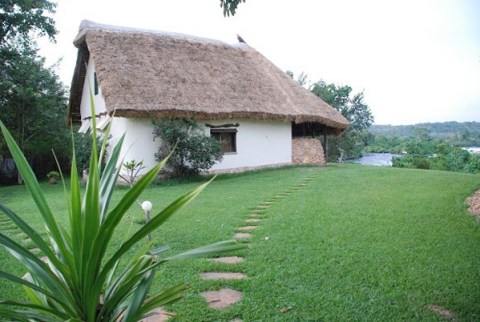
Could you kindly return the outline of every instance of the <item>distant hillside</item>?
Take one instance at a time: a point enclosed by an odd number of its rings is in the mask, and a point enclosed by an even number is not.
[[[427,133],[432,139],[442,139],[458,146],[480,146],[480,122],[453,122],[433,123],[421,123],[413,125],[372,125],[369,132],[375,135],[380,135],[388,137],[414,137],[421,133]]]

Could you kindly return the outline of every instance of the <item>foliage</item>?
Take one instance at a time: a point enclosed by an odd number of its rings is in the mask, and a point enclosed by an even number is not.
[[[31,164],[46,165],[36,173],[42,176],[46,174],[47,169],[55,165],[51,151],[52,146],[61,160],[68,154],[69,147],[68,142],[68,130],[65,124],[65,112],[66,108],[65,89],[56,75],[53,69],[44,67],[45,60],[37,55],[37,50],[29,45],[17,43],[18,52],[11,52],[4,56],[4,52],[0,52],[3,56],[0,65],[0,113],[2,121],[11,129],[13,135]],[[4,140],[0,139],[0,154],[9,156]]]
[[[53,68],[44,68],[45,60],[38,55],[36,48],[27,42],[20,42],[16,44],[16,51],[0,51],[0,118],[11,131],[13,136],[19,144],[23,152],[39,176],[44,176],[49,169],[56,165],[51,152],[53,146],[61,160],[67,159],[69,147],[68,142],[69,135],[65,120],[66,106],[65,89],[60,81]],[[0,154],[8,157],[9,153],[4,140],[0,138]]]
[[[431,163],[427,156],[419,155],[404,155],[406,156],[396,157],[392,159],[392,167],[403,168],[426,169],[431,169]]]
[[[374,135],[370,133],[370,137],[369,140],[368,145],[365,149],[366,152],[373,153],[392,153],[397,154],[406,153],[406,147],[409,141],[410,140],[406,138],[402,138],[394,136]]]
[[[132,161],[127,161],[122,164],[122,168],[124,169],[124,173],[119,173],[119,177],[125,181],[128,185],[132,185],[138,178],[138,175],[141,170],[145,169],[145,167],[143,164],[143,160],[138,162],[134,160],[130,160]]]
[[[352,88],[346,85],[342,86],[327,83],[323,81],[318,81],[310,87],[311,92],[320,97],[343,115],[350,123],[348,130],[338,137],[329,137],[327,150],[328,154],[327,156],[329,161],[334,161],[338,159],[343,159],[356,158],[360,157],[367,142],[368,134],[367,129],[373,124],[374,119],[369,107],[365,104],[363,92],[358,93],[352,96]]]
[[[480,173],[480,155],[471,154],[467,151],[460,148],[452,146],[444,142],[440,141],[436,146],[433,154],[422,154],[416,153],[394,158],[392,163],[393,167],[407,168],[426,169],[449,171],[472,173]]]
[[[173,172],[174,176],[181,177],[198,174],[201,170],[207,170],[213,166],[216,161],[220,161],[223,156],[220,143],[214,138],[207,136],[201,126],[197,124],[195,120],[191,119],[176,119],[172,120],[153,120],[154,128],[154,138],[160,138],[160,146],[158,151],[155,155],[157,160],[161,160],[167,155],[172,154],[167,164],[168,168]]]
[[[27,154],[38,153],[43,150],[50,150],[46,147],[54,146],[57,149],[67,144],[60,144],[65,141],[65,129],[65,112],[66,108],[65,89],[55,74],[53,69],[44,67],[45,59],[38,56],[36,49],[27,44],[18,44],[19,53],[12,54],[2,60],[2,77],[0,83],[0,108],[3,122],[10,127],[14,136]],[[51,136],[51,139],[45,142],[45,136]],[[51,135],[55,133],[61,135]]]
[[[395,167],[405,168],[428,169],[473,173],[480,173],[480,155],[471,154],[467,151],[453,145],[445,140],[433,139],[427,129],[420,128],[416,128],[411,137],[388,137],[381,135],[376,135],[371,141],[366,149],[367,152],[386,152],[407,154],[401,157],[394,158],[392,165]]]
[[[422,129],[418,129],[415,133],[415,136],[407,138],[397,137],[387,137],[380,135],[376,135],[369,139],[369,143],[365,150],[368,152],[376,152],[381,153],[385,152],[403,154],[423,155],[427,156],[436,153],[438,144],[442,143],[444,141],[432,139],[427,132]]]
[[[6,43],[14,40],[20,37],[25,39],[31,37],[31,33],[35,32],[41,36],[47,36],[53,39],[57,32],[53,18],[47,15],[55,12],[56,3],[46,0],[2,0],[0,8],[0,49],[4,49],[7,45]]]
[[[92,146],[93,141],[91,132],[83,133],[78,132],[78,128],[74,126],[73,131],[74,150],[69,151],[71,156],[75,155],[76,165],[77,163],[78,174],[82,175],[83,170],[88,171],[90,162]],[[97,155],[99,155],[102,147],[102,141],[100,136],[97,136],[96,142],[97,146]],[[103,166],[105,163],[106,155],[103,155],[103,159],[99,162]]]
[[[41,177],[45,176],[48,170],[57,165],[50,150],[53,146],[57,152],[58,160],[62,165],[68,165],[68,132],[65,128],[65,111],[66,107],[65,90],[55,73],[54,69],[45,67],[45,60],[38,55],[37,45],[35,41],[35,36],[47,36],[53,41],[57,33],[52,15],[55,11],[56,4],[47,0],[2,0],[0,7],[0,118],[12,132],[36,174]],[[0,155],[7,158],[9,153],[2,138],[0,138]],[[17,181],[21,183],[20,176]]]
[[[222,7],[224,16],[230,16],[230,15],[234,16],[236,12],[236,10],[238,6],[241,2],[245,2],[247,0],[220,0],[220,7]]]
[[[309,83],[308,74],[301,72],[296,78],[296,82],[300,84],[303,87],[309,87]],[[286,73],[288,76],[295,80],[295,76],[293,72],[289,70],[287,70]]]
[[[49,178],[59,179],[60,177],[60,175],[58,171],[50,171],[47,175],[48,178],[51,179]]]
[[[444,122],[442,123],[421,123],[413,125],[372,125],[369,130],[374,135],[377,137],[379,136],[405,138],[413,137],[418,129],[422,129],[428,132],[428,134],[431,138],[444,140],[453,145],[463,147],[480,146],[480,122]]]
[[[23,233],[27,235],[45,256],[45,262],[4,233],[0,232],[0,243],[29,271],[24,279],[0,270],[0,277],[23,286],[30,301],[0,300],[0,315],[7,320],[34,321],[138,321],[154,308],[178,300],[186,286],[177,285],[155,295],[147,297],[158,267],[171,259],[218,253],[227,250],[240,248],[232,242],[225,242],[204,247],[178,255],[166,257],[162,254],[165,248],[151,249],[152,244],[139,245],[144,238],[192,200],[207,186],[208,182],[178,198],[130,236],[118,247],[112,249],[112,236],[129,208],[135,202],[142,192],[155,178],[166,161],[160,163],[149,171],[110,210],[110,204],[120,169],[117,168],[123,137],[112,150],[108,161],[104,168],[100,167],[96,147],[95,118],[88,181],[82,198],[75,157],[72,162],[70,196],[64,183],[68,214],[68,226],[62,227],[54,215],[33,172],[11,134],[0,121],[0,127],[13,157],[29,191],[47,228],[50,244],[45,241],[41,233],[4,205],[0,203],[0,209]],[[100,154],[104,154],[108,135],[108,128]],[[124,257],[135,249],[136,253],[129,261]],[[96,112],[92,104],[92,116]]]

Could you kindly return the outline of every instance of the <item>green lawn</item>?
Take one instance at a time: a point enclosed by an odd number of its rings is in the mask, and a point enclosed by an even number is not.
[[[480,187],[480,176],[445,172],[370,167],[354,165],[332,165],[325,168],[298,167],[219,177],[192,203],[158,230],[154,237],[158,245],[170,244],[173,253],[209,243],[232,238],[236,227],[244,225],[244,219],[266,200],[274,203],[264,211],[264,218],[252,235],[249,249],[236,253],[247,259],[244,263],[233,266],[212,263],[205,259],[193,259],[169,263],[159,275],[154,290],[184,281],[192,287],[183,300],[167,309],[179,314],[177,319],[183,321],[227,321],[237,318],[247,321],[305,321],[309,320],[330,321],[360,320],[365,321],[392,321],[407,320],[432,321],[446,319],[428,309],[428,305],[438,305],[452,312],[461,321],[480,321],[480,224],[466,212],[465,198]],[[0,201],[16,211],[36,227],[43,227],[23,187],[2,187],[0,191]],[[199,292],[229,287],[241,291],[245,296],[240,303],[220,311],[209,309]],[[156,211],[198,183],[161,184],[146,190],[143,197],[152,201]],[[244,281],[202,281],[198,273],[207,271],[239,271],[249,275]],[[60,221],[64,215],[64,199],[61,187],[44,184],[45,192]],[[143,217],[142,210],[134,208],[115,237],[119,240],[126,237],[131,225],[138,225]],[[13,259],[2,249],[0,269],[22,273]],[[7,282],[0,281],[0,297],[18,297],[20,293]],[[287,191],[292,191],[282,199],[272,199]],[[127,190],[121,189],[117,191],[116,200]]]

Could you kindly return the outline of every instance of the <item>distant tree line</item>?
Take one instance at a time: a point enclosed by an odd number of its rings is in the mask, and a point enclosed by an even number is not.
[[[445,122],[441,123],[423,123],[412,125],[372,125],[369,132],[377,137],[381,137],[382,136],[392,138],[392,137],[405,138],[414,136],[417,131],[426,131],[431,138],[444,140],[455,146],[465,147],[480,146],[480,122]]]

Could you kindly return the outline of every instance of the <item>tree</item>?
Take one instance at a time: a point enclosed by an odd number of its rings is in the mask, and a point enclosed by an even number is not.
[[[56,4],[50,1],[44,0],[2,0],[0,7],[0,48],[6,48],[9,41],[21,38],[29,38],[30,33],[34,32],[41,36],[47,36],[53,40],[57,32],[53,18],[46,15],[55,13]]]
[[[223,7],[223,12],[224,16],[230,16],[230,15],[234,16],[236,12],[236,10],[238,6],[241,2],[245,2],[245,0],[220,0],[220,7]]]
[[[298,75],[298,76],[296,80],[302,87],[308,87],[309,83],[308,75],[306,73],[302,72]],[[295,79],[295,76],[293,72],[287,69],[286,74],[289,76],[293,79]]]
[[[65,89],[56,74],[54,68],[45,68],[45,59],[39,56],[35,36],[46,36],[53,40],[57,32],[53,18],[49,15],[54,13],[56,5],[52,1],[42,0],[2,0],[0,7],[0,118],[12,131],[14,136],[24,151],[37,176],[42,177],[53,168],[57,168],[50,149],[54,148],[59,155],[60,160],[68,160],[67,154],[68,148],[66,137],[68,133],[64,116],[66,107]],[[0,142],[0,155],[8,156],[8,152],[5,148],[5,143],[2,138]]]
[[[363,91],[352,96],[352,88],[346,85],[340,86],[333,84],[328,84],[322,80],[313,84],[310,88],[311,92],[320,97],[343,115],[350,123],[348,130],[338,137],[330,137],[328,141],[328,159],[333,160],[347,158],[355,158],[360,156],[368,140],[368,129],[374,120],[373,116],[368,105],[364,103],[364,98]]]
[[[206,170],[212,167],[216,161],[221,161],[223,156],[220,143],[214,138],[207,136],[201,127],[192,119],[176,119],[172,120],[154,120],[154,137],[160,139],[160,146],[158,152],[154,155],[158,161],[162,160],[173,151],[173,153],[170,157],[167,166],[174,176],[181,177],[198,174],[201,170]]]
[[[56,167],[51,151],[52,147],[60,155],[68,155],[68,133],[65,120],[66,102],[64,86],[60,81],[53,68],[44,68],[45,60],[37,54],[37,49],[29,42],[20,41],[12,50],[5,50],[1,52],[0,73],[0,117],[5,124],[10,127],[14,136],[38,175],[42,176]],[[0,154],[8,156],[3,139],[0,140]],[[43,169],[39,169],[35,164],[43,164]],[[46,168],[47,164],[51,169]]]

